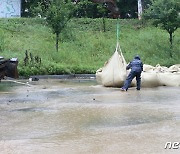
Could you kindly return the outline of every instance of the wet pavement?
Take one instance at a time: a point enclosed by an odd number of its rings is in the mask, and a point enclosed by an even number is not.
[[[50,154],[108,154],[112,153],[117,154],[172,154],[180,154],[180,148],[176,149],[164,149],[166,142],[180,142],[180,87],[168,87],[144,88],[140,91],[136,91],[135,88],[130,88],[128,92],[121,92],[119,88],[106,88],[97,84],[95,80],[82,80],[77,79],[73,80],[53,79],[42,79],[36,82],[29,82],[30,86],[16,83],[6,82],[4,81],[0,83],[0,154],[39,154],[43,153]],[[27,83],[26,79],[19,82]]]

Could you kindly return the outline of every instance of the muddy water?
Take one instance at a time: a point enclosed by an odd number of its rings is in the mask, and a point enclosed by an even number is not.
[[[0,154],[39,154],[43,153],[50,154],[109,154],[141,154],[180,153],[180,149],[164,149],[166,142],[180,142],[180,88],[170,87],[145,88],[137,92],[133,87],[127,92],[120,92],[118,88],[105,88],[99,85],[93,80],[52,80],[41,80],[37,82],[30,82],[31,86],[2,82],[0,86]]]

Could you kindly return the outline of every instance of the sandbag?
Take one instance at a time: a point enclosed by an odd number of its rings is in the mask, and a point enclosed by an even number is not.
[[[166,86],[180,86],[180,72],[176,73],[164,72],[166,73],[158,73],[158,78],[161,85]]]
[[[102,84],[102,68],[99,68],[96,72],[96,81],[100,84]]]
[[[152,72],[153,71],[155,67],[147,64],[143,64],[143,71],[146,72]]]
[[[158,73],[159,72],[168,72],[168,67],[162,66],[159,64],[157,64],[154,69],[154,71]]]
[[[142,72],[141,75],[141,87],[156,87],[161,85],[160,81],[159,83],[158,75],[157,74],[159,73],[153,72]],[[131,86],[136,86],[136,79],[134,78],[132,82]]]
[[[123,84],[125,80],[127,75],[126,68],[127,63],[126,62],[123,55],[122,54],[119,43],[117,43],[116,49],[114,53],[110,59],[105,63],[104,67],[97,70],[96,72],[96,76],[97,82],[103,85],[103,86],[110,87],[121,87]]]
[[[171,73],[176,72],[180,72],[180,64],[175,64],[177,65],[173,65],[168,68],[169,72],[173,72]]]
[[[158,73],[154,72],[142,72],[141,75],[141,86],[144,87],[156,87],[161,85],[158,78],[158,74],[157,76]]]

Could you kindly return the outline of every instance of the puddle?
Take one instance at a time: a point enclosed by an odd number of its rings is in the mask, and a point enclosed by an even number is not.
[[[2,81],[0,83],[0,93],[4,93],[2,92],[6,93],[4,92],[8,93],[6,92],[11,91],[11,89],[17,86],[20,86],[16,83],[10,82],[6,82]]]
[[[122,92],[117,88],[106,88],[96,84],[96,80],[74,80],[42,79],[36,82],[30,82],[31,86],[27,86],[13,83],[8,83],[4,82],[0,83],[0,145],[1,153],[16,153],[39,154],[43,153],[52,154],[61,153],[72,154],[87,153],[92,154],[120,153],[124,154],[155,153],[171,153],[172,149],[164,149],[165,142],[175,142],[179,141],[180,137],[179,131],[180,127],[180,87],[174,87],[142,88],[142,91],[136,91],[135,88],[130,88],[128,92]],[[27,82],[22,80],[23,83]],[[175,153],[179,151],[173,151]]]

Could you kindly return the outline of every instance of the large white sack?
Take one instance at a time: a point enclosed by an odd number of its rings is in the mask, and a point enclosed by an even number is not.
[[[168,86],[180,86],[180,72],[176,73],[164,72],[166,73],[158,73],[158,78],[161,85]]]
[[[168,67],[162,66],[159,64],[157,64],[154,69],[155,72],[159,73],[160,71],[160,73],[164,72],[168,72]]]
[[[169,72],[173,72],[171,73],[176,72],[180,72],[180,64],[175,64],[177,65],[173,65],[168,68]]]
[[[158,73],[154,72],[142,72],[141,75],[141,86],[144,87],[156,87],[161,85],[158,78],[158,74],[157,76]]]
[[[152,72],[155,68],[155,67],[147,64],[143,64],[143,71],[146,72]]]
[[[102,84],[102,69],[104,68],[99,68],[96,72],[96,81],[100,84]]]
[[[114,53],[110,59],[105,63],[104,67],[97,70],[96,72],[96,76],[97,82],[101,83],[103,86],[112,87],[119,87],[123,86],[123,84],[126,78],[127,73],[126,72],[126,66],[127,64],[125,60],[123,55],[122,54],[119,43],[117,43],[116,49]]]
[[[141,75],[141,87],[156,87],[161,85],[161,83],[159,81],[158,77],[158,73],[154,72],[142,72]],[[136,86],[136,78],[134,78],[132,82],[132,86]]]

